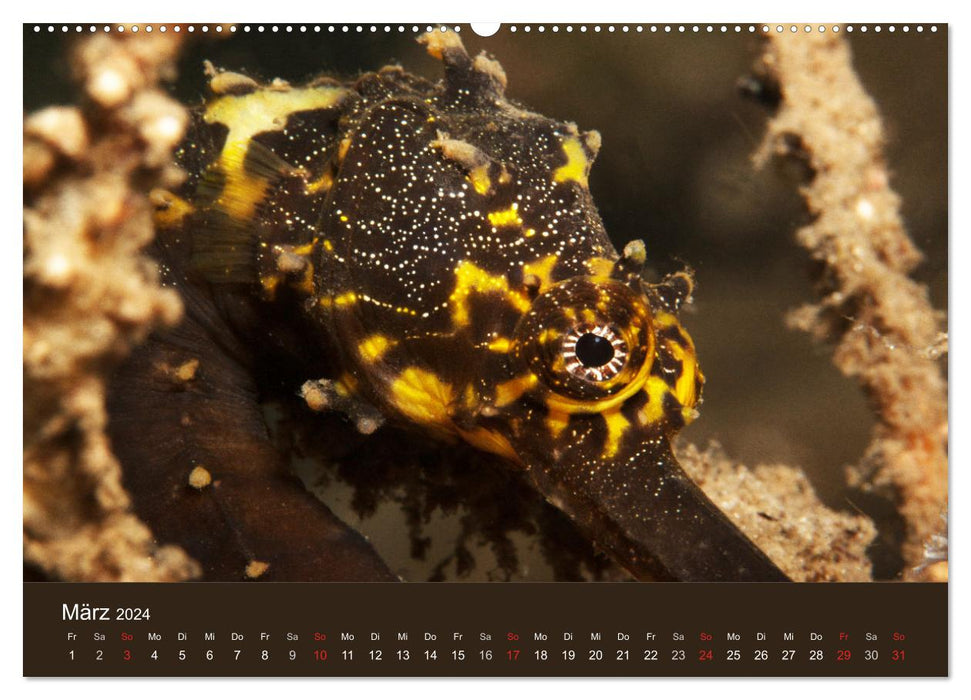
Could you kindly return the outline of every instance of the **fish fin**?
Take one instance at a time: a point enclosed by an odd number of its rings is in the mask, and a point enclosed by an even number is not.
[[[257,141],[251,139],[243,152],[224,152],[217,161],[210,166],[200,179],[196,194],[199,213],[193,233],[193,245],[192,268],[208,280],[217,283],[255,283],[260,281],[260,258],[263,239],[264,210],[276,187],[284,177],[296,174],[296,170],[271,150]]]

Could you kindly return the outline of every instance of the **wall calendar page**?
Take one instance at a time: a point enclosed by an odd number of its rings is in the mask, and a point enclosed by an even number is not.
[[[25,677],[948,677],[948,24],[538,23],[497,25],[373,23],[160,24],[23,23],[23,596]]]

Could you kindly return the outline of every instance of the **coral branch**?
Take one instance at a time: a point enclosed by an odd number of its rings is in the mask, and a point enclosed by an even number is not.
[[[181,176],[170,162],[170,153],[187,124],[184,110],[155,87],[158,79],[169,68],[180,43],[175,35],[122,35],[111,33],[80,41],[72,58],[89,101],[84,109],[55,106],[29,116],[24,123],[24,394],[24,557],[48,576],[70,580],[183,580],[198,574],[199,568],[179,547],[157,547],[148,528],[130,510],[129,494],[123,488],[121,470],[106,436],[105,377],[108,371],[155,327],[176,322],[182,311],[178,295],[160,287],[156,267],[140,251],[153,237],[152,208],[144,193],[153,183],[172,187]]]
[[[857,486],[885,491],[893,497],[908,526],[902,554],[911,567],[924,559],[924,546],[937,532],[947,505],[947,388],[937,360],[947,348],[940,315],[930,304],[926,288],[907,277],[922,258],[904,229],[883,154],[884,132],[878,110],[853,69],[848,43],[839,35],[814,33],[805,35],[772,34],[768,42],[763,63],[781,85],[782,101],[755,160],[762,164],[772,156],[804,158],[814,175],[801,191],[815,221],[797,231],[797,239],[820,265],[819,288],[822,300],[792,313],[789,324],[835,343],[834,362],[843,373],[857,380],[870,399],[879,422],[860,465],[850,469],[850,480]]]
[[[679,461],[692,478],[735,524],[784,571],[795,581],[868,581],[872,579],[871,564],[866,552],[877,533],[873,523],[864,515],[836,511],[826,508],[819,500],[801,469],[786,465],[759,465],[751,469],[730,459],[716,443],[703,451],[692,445],[683,445],[678,451]]]

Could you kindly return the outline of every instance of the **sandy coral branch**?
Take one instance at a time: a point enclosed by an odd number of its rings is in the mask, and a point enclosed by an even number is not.
[[[773,156],[798,157],[804,160],[814,175],[801,191],[814,222],[798,230],[797,239],[819,264],[820,301],[791,313],[790,324],[836,344],[833,361],[845,375],[856,378],[870,399],[879,423],[861,463],[850,470],[850,481],[861,487],[884,490],[894,498],[908,528],[902,552],[908,565],[917,566],[925,556],[925,545],[939,531],[947,505],[947,390],[938,359],[947,347],[940,314],[930,304],[926,288],[907,276],[922,259],[900,220],[900,199],[893,190],[883,152],[885,137],[878,109],[854,72],[849,44],[836,34],[772,35],[767,42],[763,63],[781,85],[782,101],[755,160],[761,164]]]
[[[678,459],[692,478],[724,513],[787,574],[795,581],[868,581],[872,579],[871,564],[866,551],[877,533],[873,523],[864,515],[831,510],[822,504],[801,468],[785,465],[759,465],[751,469],[731,459],[716,443],[703,450],[686,443],[678,449]]]
[[[180,177],[169,156],[187,124],[184,110],[155,87],[160,77],[170,68],[180,43],[176,35],[98,35],[77,43],[72,60],[85,93],[85,107],[52,107],[28,116],[24,124],[24,445],[24,560],[49,576],[69,580],[183,580],[198,574],[198,566],[178,547],[156,545],[150,531],[131,511],[120,468],[106,436],[105,374],[156,326],[177,321],[182,305],[176,293],[161,288],[155,265],[139,251],[154,237],[150,203],[143,193],[153,184],[172,186]]]

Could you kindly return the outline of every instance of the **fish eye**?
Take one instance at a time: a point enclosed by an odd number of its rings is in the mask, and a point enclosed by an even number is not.
[[[628,285],[615,280],[577,276],[557,283],[535,298],[529,311],[521,317],[515,332],[512,356],[520,371],[527,370],[538,380],[535,390],[551,408],[566,412],[599,412],[610,406],[617,405],[640,390],[647,378],[654,360],[655,343],[652,312],[645,296]]]
[[[627,345],[617,330],[607,325],[581,324],[571,329],[564,339],[562,349],[566,370],[575,376],[594,382],[603,382],[615,377],[623,368],[628,355]]]

